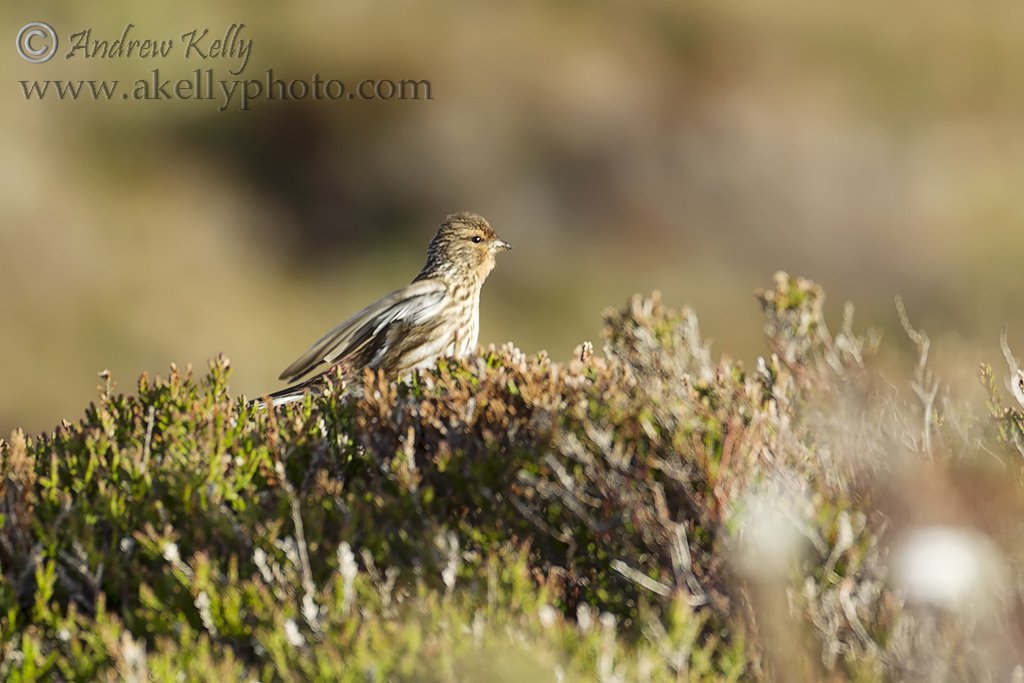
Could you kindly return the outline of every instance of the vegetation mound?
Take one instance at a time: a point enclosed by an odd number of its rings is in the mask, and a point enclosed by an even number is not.
[[[126,678],[136,680],[482,680],[492,679],[653,680],[767,678],[1010,677],[1018,650],[1012,627],[1018,606],[1021,412],[999,405],[991,370],[983,370],[993,401],[980,416],[941,392],[927,364],[928,338],[904,323],[923,353],[901,388],[885,381],[871,360],[878,340],[852,332],[852,313],[834,334],[823,321],[823,292],[811,282],[779,274],[772,289],[759,293],[771,353],[748,369],[727,358],[713,360],[693,314],[641,296],[606,317],[603,350],[583,343],[565,365],[505,345],[393,384],[367,374],[359,399],[335,389],[272,413],[229,395],[227,360],[216,359],[204,378],[172,370],[167,379],[141,377],[136,395],[115,394],[107,385],[82,420],[35,439],[18,432],[0,446],[0,674],[5,680]],[[948,540],[939,564],[966,546],[977,570],[945,593],[930,591],[909,548],[926,531]]]

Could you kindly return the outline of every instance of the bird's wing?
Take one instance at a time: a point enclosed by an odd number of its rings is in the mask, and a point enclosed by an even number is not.
[[[417,281],[402,289],[385,296],[329,331],[281,373],[280,380],[291,381],[303,377],[322,363],[334,363],[360,350],[384,328],[395,321],[404,320],[414,324],[434,315],[439,309],[447,290],[446,284],[438,280],[429,279]]]

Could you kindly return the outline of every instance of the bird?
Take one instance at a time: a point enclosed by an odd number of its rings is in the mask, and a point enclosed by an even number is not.
[[[354,380],[365,369],[381,372],[389,380],[401,379],[420,369],[433,367],[443,357],[463,357],[475,351],[479,335],[479,305],[482,286],[496,264],[496,255],[513,247],[499,237],[486,219],[476,213],[458,212],[446,216],[429,244],[424,266],[410,284],[379,299],[327,332],[282,372],[279,379],[294,384],[270,394],[258,404],[278,406],[301,400],[307,392],[319,393],[326,384],[326,378],[340,375],[343,380]]]

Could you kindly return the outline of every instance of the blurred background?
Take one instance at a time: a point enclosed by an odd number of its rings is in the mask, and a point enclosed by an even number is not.
[[[279,387],[277,373],[326,329],[415,276],[437,223],[450,211],[483,213],[515,250],[503,257],[483,292],[481,343],[506,341],[565,360],[579,341],[598,338],[601,309],[657,288],[672,305],[691,304],[718,352],[751,359],[762,352],[761,317],[751,293],[781,268],[821,281],[836,312],[844,299],[856,302],[860,323],[898,330],[893,295],[902,294],[915,324],[931,333],[939,360],[971,377],[979,360],[999,361],[998,330],[1004,322],[1019,340],[1024,166],[1024,5],[1007,0],[809,3],[716,0],[574,3],[305,2],[301,8],[237,2],[209,4],[186,0],[169,4],[43,2],[0,6],[0,34],[9,43],[0,62],[0,122],[0,434],[19,426],[36,433],[82,413],[106,368],[127,391],[142,371],[165,374],[169,362],[198,366],[221,351],[233,360],[233,389],[252,396]],[[211,68],[223,79],[239,60],[184,61],[180,43],[169,59],[64,59],[67,43],[47,64],[29,65],[13,49],[17,30],[31,20],[48,21],[62,38],[91,27],[94,38],[113,40],[132,22],[134,38],[170,38],[199,27],[221,36],[231,23],[243,23],[254,50],[242,78],[261,78],[268,67],[285,79],[338,78],[350,87],[364,79],[429,79],[432,100],[253,102],[248,112],[213,101],[25,100],[20,79],[119,79],[124,87],[159,67],[164,78],[189,78],[195,68]],[[898,333],[888,343],[909,348]]]

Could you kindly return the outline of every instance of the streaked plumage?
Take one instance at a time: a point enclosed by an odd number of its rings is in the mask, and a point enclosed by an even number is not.
[[[466,355],[476,348],[479,331],[479,296],[484,282],[494,267],[496,253],[510,249],[510,245],[499,238],[484,218],[473,213],[456,213],[447,217],[429,244],[425,266],[411,284],[380,299],[325,334],[281,373],[280,380],[295,382],[318,370],[312,377],[270,395],[273,406],[301,399],[306,391],[317,389],[326,373],[340,369],[346,379],[356,378],[364,368],[380,370],[390,379],[403,377],[414,370],[433,366],[440,357]]]

